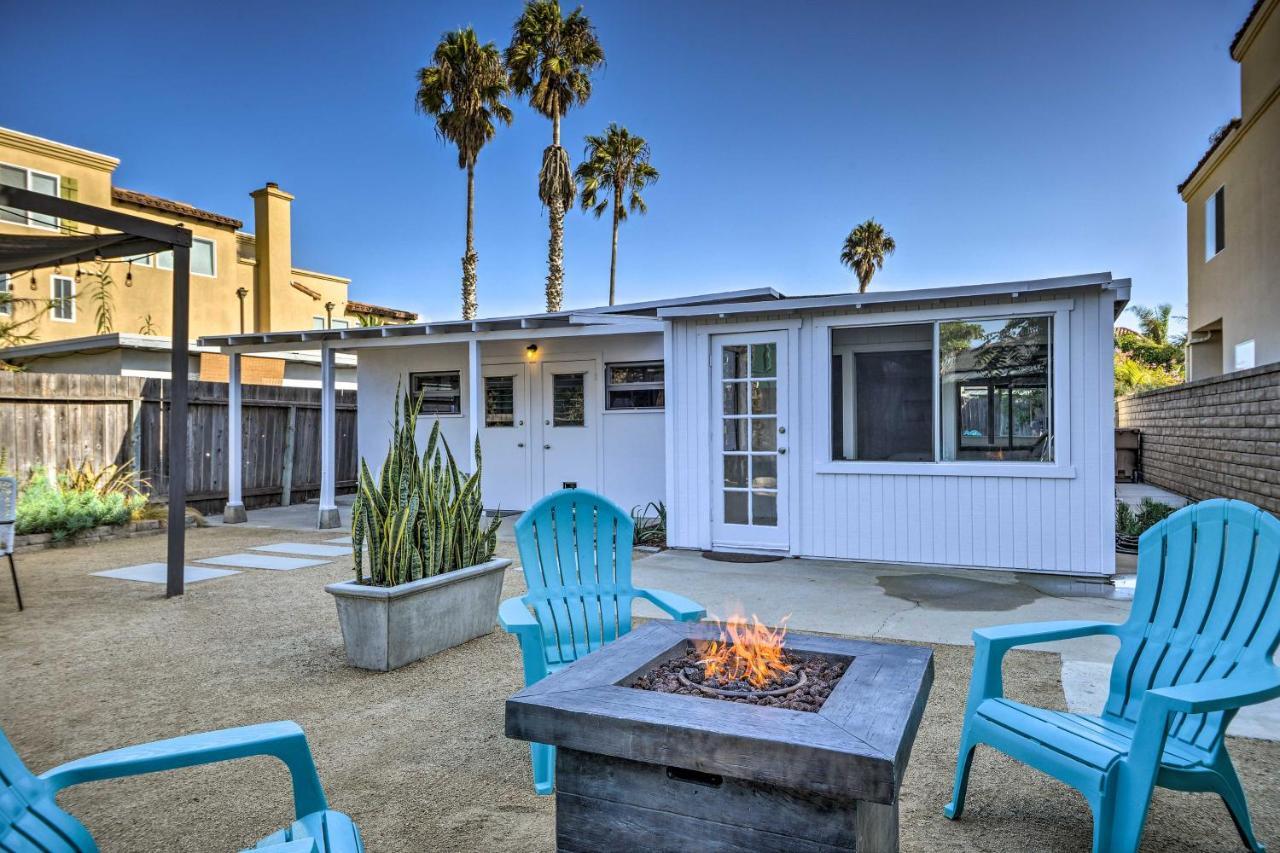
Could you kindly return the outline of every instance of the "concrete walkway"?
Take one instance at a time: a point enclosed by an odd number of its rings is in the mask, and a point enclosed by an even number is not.
[[[266,507],[248,510],[246,523],[234,526],[252,528],[267,528],[284,530],[313,531],[317,530],[318,504],[314,502],[306,502],[287,506]],[[334,528],[335,534],[349,532],[351,523],[351,508],[355,495],[337,495],[335,502],[340,513],[341,527]],[[219,525],[223,524],[222,515],[206,516],[210,524]]]
[[[764,623],[777,624],[787,616],[790,629],[911,641],[969,645],[973,628],[1014,623],[1075,619],[1121,622],[1128,616],[1129,600],[1062,594],[1045,590],[1044,579],[1021,574],[893,564],[786,559],[774,562],[747,564],[707,560],[695,551],[668,550],[634,563],[635,585],[672,590],[701,602],[715,618],[734,614],[757,615]],[[1098,637],[1043,644],[1033,648],[1056,652],[1062,656],[1062,680],[1068,705],[1074,712],[1098,714],[1107,695],[1110,665],[1119,643],[1111,637]],[[1278,701],[1244,710],[1235,720],[1230,731],[1235,735],[1280,740],[1280,705]],[[644,603],[637,607],[638,615],[660,615],[656,609]]]

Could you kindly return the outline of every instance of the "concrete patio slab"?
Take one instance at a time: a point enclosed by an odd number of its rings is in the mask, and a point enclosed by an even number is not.
[[[1128,504],[1136,510],[1144,498],[1149,498],[1157,502],[1167,504],[1176,509],[1183,507],[1189,502],[1188,498],[1147,483],[1116,483],[1116,498]]]
[[[276,571],[288,571],[330,564],[328,560],[304,559],[278,556],[262,553],[239,553],[230,555],[202,558],[198,561],[205,564]]]
[[[344,545],[352,545],[352,536],[343,536],[330,539],[322,540],[326,543]]]
[[[319,557],[338,557],[350,555],[350,547],[312,543],[285,542],[281,543],[261,546],[254,546],[251,550],[288,554]]]
[[[90,573],[94,576],[156,584],[165,584],[167,579],[167,567],[165,563],[155,562]],[[188,565],[184,567],[184,582],[188,584],[236,574],[240,572],[230,570],[209,568]]]

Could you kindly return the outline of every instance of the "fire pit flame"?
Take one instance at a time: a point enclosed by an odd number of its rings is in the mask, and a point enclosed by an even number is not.
[[[785,617],[777,628],[765,627],[754,614],[749,624],[742,615],[734,615],[721,625],[720,638],[710,642],[700,663],[704,666],[706,679],[718,678],[723,683],[745,681],[758,690],[777,682],[794,668],[783,656],[783,642],[786,636]]]

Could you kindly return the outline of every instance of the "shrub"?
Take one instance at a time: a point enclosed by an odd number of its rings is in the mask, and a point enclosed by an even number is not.
[[[102,493],[92,490],[67,488],[63,483],[51,484],[41,471],[37,471],[21,490],[17,506],[17,519],[15,531],[19,534],[50,533],[55,540],[61,540],[83,531],[104,525],[118,525],[126,523],[146,502],[144,497],[116,492]]]
[[[1137,511],[1124,501],[1118,501],[1116,507],[1116,531],[1118,535],[1136,537],[1174,512],[1174,508],[1167,504],[1148,498],[1143,498]]]
[[[658,501],[649,503],[643,507],[634,507],[630,513],[635,527],[634,539],[636,544],[648,546],[665,547],[666,543],[666,528],[667,510],[664,502]]]

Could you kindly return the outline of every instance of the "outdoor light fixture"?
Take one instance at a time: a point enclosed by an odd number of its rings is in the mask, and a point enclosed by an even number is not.
[[[535,359],[538,349],[537,344],[530,343],[526,348],[527,357],[530,359]]]

